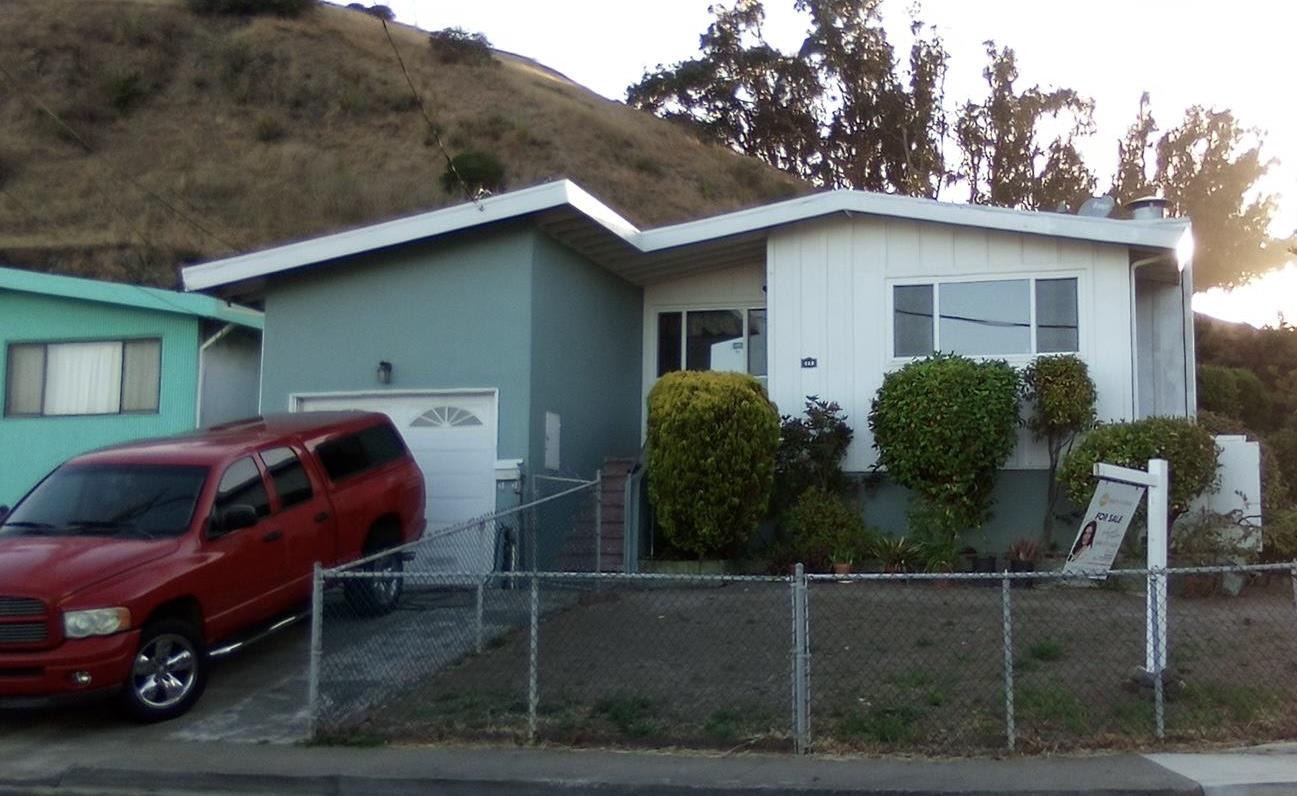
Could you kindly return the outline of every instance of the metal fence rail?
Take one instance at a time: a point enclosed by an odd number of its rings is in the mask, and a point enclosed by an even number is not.
[[[375,740],[498,740],[581,744],[844,751],[909,751],[950,754],[1009,749],[1029,752],[1215,740],[1288,738],[1297,732],[1297,565],[1272,565],[1112,572],[1105,579],[1056,573],[807,575],[800,569],[780,577],[525,571],[478,576],[469,589],[467,573],[402,573],[407,596],[397,611],[377,618],[359,617],[344,597],[347,582],[392,576],[358,569],[319,573],[312,659],[313,725],[318,737]],[[1145,596],[1162,579],[1170,596],[1152,618],[1166,638],[1147,632],[1150,618]]]

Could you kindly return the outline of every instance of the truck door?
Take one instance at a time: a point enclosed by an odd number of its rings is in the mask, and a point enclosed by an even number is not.
[[[261,451],[259,455],[270,477],[277,500],[276,526],[284,535],[286,559],[285,582],[293,599],[303,599],[310,591],[310,583],[315,562],[328,562],[332,555],[329,543],[334,537],[336,520],[324,484],[318,483],[302,462],[302,453],[287,445]]]
[[[213,555],[213,571],[209,579],[211,593],[208,598],[212,613],[209,631],[218,637],[264,617],[267,597],[283,582],[285,561],[282,534],[273,520],[269,498],[261,470],[250,456],[236,460],[227,467],[219,481],[205,544],[206,551]],[[257,513],[257,523],[251,527],[223,531],[218,520],[226,510],[235,505],[251,506]]]

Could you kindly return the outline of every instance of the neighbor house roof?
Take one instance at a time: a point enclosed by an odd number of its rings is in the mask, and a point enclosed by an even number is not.
[[[263,329],[263,313],[210,296],[178,292],[140,286],[0,267],[0,289],[130,307],[134,308],[194,316],[256,329]]]
[[[1122,220],[942,202],[926,199],[844,189],[825,192],[669,226],[642,231],[573,182],[562,180],[421,214],[184,268],[183,277],[186,290],[205,290],[258,280],[278,273],[491,224],[535,216],[549,232],[635,282],[651,281],[725,250],[732,259],[751,256],[771,229],[834,215],[858,215],[918,221],[1154,249],[1174,250],[1189,230],[1188,219]]]

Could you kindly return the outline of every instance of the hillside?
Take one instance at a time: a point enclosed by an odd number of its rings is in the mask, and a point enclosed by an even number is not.
[[[177,0],[5,0],[0,9],[0,63],[15,81],[0,76],[0,264],[170,286],[178,265],[463,201],[440,186],[446,162],[431,140],[378,20],[344,8],[324,6],[299,19],[217,19],[194,16]],[[607,100],[523,58],[501,56],[482,66],[442,64],[420,30],[393,25],[399,49],[452,154],[485,150],[504,163],[506,190],[568,176],[642,226],[669,223],[805,192],[810,188],[756,161],[699,141],[681,127]],[[40,109],[43,104],[68,124],[69,131]]]

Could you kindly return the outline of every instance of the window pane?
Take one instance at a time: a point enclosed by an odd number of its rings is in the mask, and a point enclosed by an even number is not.
[[[122,382],[122,412],[157,412],[159,403],[160,365],[161,344],[159,340],[142,340],[125,342]]]
[[[1037,352],[1074,352],[1079,350],[1078,310],[1077,305],[1077,280],[1073,278],[1061,279],[1037,279],[1036,284],[1036,300]]]
[[[44,415],[116,414],[120,409],[123,344],[115,342],[52,344],[47,347],[46,375],[44,401]]]
[[[270,474],[274,488],[280,499],[283,509],[311,500],[313,493],[309,478],[296,454],[290,448],[279,448],[261,452],[261,458]]]
[[[114,534],[135,530],[151,536],[176,536],[184,532],[190,524],[195,506],[208,472],[206,467],[170,465],[75,465],[61,467],[40,483],[8,519],[12,522],[34,522],[48,524],[60,529],[59,533]],[[66,528],[73,521],[84,525],[74,531]],[[108,527],[93,528],[97,522]]]
[[[682,321],[682,313],[678,312],[660,313],[658,317],[658,366],[657,375],[661,377],[667,373],[681,369]]]
[[[330,479],[335,482],[369,467],[369,460],[358,436],[352,434],[328,441],[320,445],[316,451]]]
[[[1031,354],[1030,301],[1029,280],[1002,280],[996,281],[942,283],[939,287],[940,319],[939,344],[942,351],[970,355]]]
[[[8,351],[8,362],[6,382],[6,413],[13,415],[39,415],[42,409],[41,398],[44,375],[44,345],[12,345]]]
[[[925,356],[933,352],[933,287],[929,285],[895,286],[893,299],[894,317],[894,356]]]
[[[738,310],[709,310],[705,311],[691,311],[686,314],[687,331],[686,352],[686,366],[688,370],[746,371],[746,359],[743,335],[743,312]]]
[[[214,511],[218,514],[234,505],[251,505],[262,518],[270,513],[269,499],[259,472],[251,458],[244,458],[233,463],[225,472],[218,486],[218,493],[214,502]]]
[[[748,372],[755,376],[767,376],[767,348],[766,309],[749,310],[748,319]]]
[[[405,454],[406,449],[402,439],[392,426],[385,424],[362,430],[358,435],[370,467],[376,467],[399,458]]]

